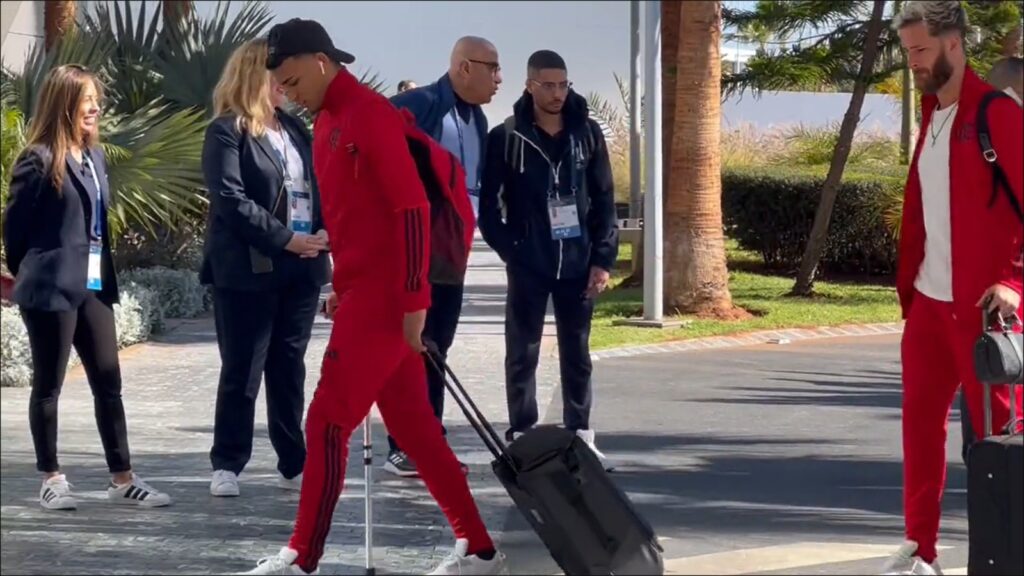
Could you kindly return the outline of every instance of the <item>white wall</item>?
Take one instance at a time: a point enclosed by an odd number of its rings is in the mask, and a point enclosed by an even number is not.
[[[0,5],[1,30],[0,43],[0,56],[2,56],[3,65],[17,72],[21,70],[28,54],[36,40],[41,40],[43,33],[43,1],[4,0]]]

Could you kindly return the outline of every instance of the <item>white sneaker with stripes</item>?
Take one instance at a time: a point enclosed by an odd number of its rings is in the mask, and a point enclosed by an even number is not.
[[[73,510],[77,508],[77,502],[71,494],[71,487],[63,473],[43,481],[40,491],[40,504],[43,508],[51,510]]]
[[[116,504],[138,506],[152,508],[167,506],[171,504],[171,498],[167,494],[157,491],[133,473],[130,483],[122,486],[117,486],[111,483],[107,490],[108,499]]]

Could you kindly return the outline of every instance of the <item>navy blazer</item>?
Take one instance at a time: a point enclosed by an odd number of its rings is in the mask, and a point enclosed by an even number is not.
[[[93,147],[86,151],[92,160],[101,189],[97,191],[93,179],[84,175],[80,165],[68,154],[66,158],[54,159],[50,150],[41,146],[31,146],[21,154],[13,170],[9,197],[4,216],[3,232],[8,269],[16,276],[12,300],[23,308],[42,311],[63,312],[77,309],[88,295],[87,280],[90,235],[93,215],[92,198],[102,192],[104,207],[110,207],[110,195],[105,158],[101,148]],[[102,213],[102,242],[101,263],[102,289],[96,293],[101,301],[111,306],[118,301],[117,281],[110,246],[106,208]],[[59,193],[51,182],[52,161],[66,162],[67,171]]]
[[[284,194],[280,201],[286,213],[288,198],[284,186],[284,168],[267,135],[257,138],[236,128],[236,115],[230,114],[215,118],[207,128],[202,157],[202,166],[210,202],[200,279],[205,284],[232,290],[276,290],[296,281],[319,287],[329,282],[330,267],[327,253],[323,252],[316,258],[305,259],[284,249],[293,236],[285,221],[272,213],[279,194]],[[311,136],[300,119],[279,109],[278,118],[302,156],[312,189],[313,233],[324,228],[319,191],[313,171]]]

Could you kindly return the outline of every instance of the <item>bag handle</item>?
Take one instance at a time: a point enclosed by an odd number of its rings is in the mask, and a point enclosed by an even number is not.
[[[423,342],[427,349],[424,353],[432,368],[441,375],[446,387],[472,426],[494,457],[505,461],[513,470],[518,471],[518,467],[509,453],[502,439],[468,394],[462,384],[442,356],[436,344],[431,340],[424,337]]]

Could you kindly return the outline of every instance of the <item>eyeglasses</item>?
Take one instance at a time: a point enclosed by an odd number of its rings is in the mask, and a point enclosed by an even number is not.
[[[468,62],[479,64],[486,66],[491,74],[495,75],[501,71],[501,65],[497,62],[485,61],[473,59],[467,59]]]
[[[543,90],[548,92],[563,91],[567,91],[573,87],[573,83],[571,82],[565,81],[557,83],[553,82],[543,82],[532,79],[530,81],[532,82]]]

